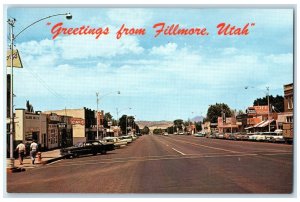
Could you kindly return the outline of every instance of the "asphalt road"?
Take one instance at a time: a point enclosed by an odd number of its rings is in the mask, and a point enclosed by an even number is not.
[[[215,194],[229,193],[258,194],[264,193],[273,194],[288,194],[293,192],[293,145],[268,143],[211,139],[189,136],[157,136],[149,135],[141,137],[128,146],[110,152],[106,155],[84,156],[74,159],[66,159],[20,173],[7,174],[7,192],[12,193],[128,193],[163,193],[200,194],[204,193]]]

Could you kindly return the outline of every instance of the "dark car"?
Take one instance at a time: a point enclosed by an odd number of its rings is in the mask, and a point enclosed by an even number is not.
[[[71,147],[64,148],[60,150],[60,153],[61,155],[67,157],[65,158],[70,158],[77,157],[81,155],[85,155],[90,154],[97,155],[98,153],[105,154],[109,151],[114,150],[114,145],[112,144],[104,143],[94,140],[96,141],[90,141],[77,143],[77,144]]]

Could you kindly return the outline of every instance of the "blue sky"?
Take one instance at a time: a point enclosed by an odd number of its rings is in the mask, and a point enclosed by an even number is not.
[[[73,20],[67,21],[61,16],[40,22],[36,24],[17,37],[16,44],[22,58],[24,69],[15,69],[15,102],[16,108],[24,108],[26,100],[30,100],[36,110],[44,110],[87,107],[96,110],[96,92],[100,92],[100,99],[99,108],[111,113],[116,119],[116,108],[122,110],[121,114],[136,115],[137,120],[173,120],[178,118],[187,119],[197,115],[205,115],[209,105],[222,102],[228,104],[231,109],[243,110],[252,105],[254,99],[265,96],[266,92],[266,86],[270,86],[270,95],[283,95],[283,85],[293,82],[293,9],[247,9],[159,8],[32,8],[9,8],[7,12],[8,17],[16,17],[15,34],[36,20],[53,14],[71,12],[73,16]],[[110,27],[111,33],[96,40],[94,36],[60,36],[53,41],[48,22],[53,25],[58,22],[63,22],[66,27],[79,27],[83,25],[97,28],[102,27]],[[152,26],[160,21],[169,24],[178,24],[184,28],[199,27],[206,27],[211,35],[207,36],[161,36],[154,38],[155,33]],[[243,26],[247,23],[255,23],[248,36],[218,36],[216,26],[222,22],[230,23],[237,26]],[[124,23],[129,27],[146,28],[147,33],[143,36],[124,36],[118,41],[115,36],[115,32]],[[245,86],[251,86],[246,91]],[[119,96],[116,91],[122,92]]]

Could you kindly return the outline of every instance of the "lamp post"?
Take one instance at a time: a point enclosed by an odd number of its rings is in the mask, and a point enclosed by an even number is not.
[[[96,116],[96,139],[99,140],[99,128],[98,121],[99,123],[98,116],[99,111],[98,113],[99,98],[99,92],[96,92],[96,101],[97,105]],[[112,92],[108,93],[107,93],[102,96],[102,98],[113,93],[115,93],[115,91]],[[120,94],[120,91],[117,91],[117,94]]]
[[[97,104],[96,119],[96,132],[97,138],[96,138],[98,141],[99,137],[99,133],[98,118],[98,106],[99,100],[98,95],[99,97],[99,92],[96,92],[97,101],[96,99]]]
[[[269,93],[269,87],[266,87],[267,91],[267,95],[268,105],[268,131],[270,134],[270,108]]]
[[[72,19],[72,15],[69,13],[66,13],[62,14],[57,14],[45,17],[38,20],[32,23],[20,31],[18,34],[14,35],[13,30],[16,19],[12,18],[8,19],[7,22],[10,27],[10,55],[11,53],[10,62],[11,71],[10,80],[10,133],[9,131],[10,137],[10,161],[8,166],[9,168],[13,168],[14,166],[13,149],[14,129],[14,117],[13,92],[13,53],[14,41],[19,35],[30,27],[39,22],[52,17],[64,15],[68,20]]]
[[[126,130],[126,135],[127,137],[127,133],[128,125],[127,127],[128,116],[126,114],[126,127],[125,132]]]

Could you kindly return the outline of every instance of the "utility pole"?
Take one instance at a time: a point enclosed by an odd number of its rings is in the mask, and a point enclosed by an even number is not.
[[[127,135],[127,124],[128,118],[126,114],[126,130],[125,128],[126,132],[126,137]]]
[[[97,104],[96,119],[96,132],[97,136],[96,134],[96,139],[99,140],[99,133],[98,118],[98,109],[99,99],[98,95],[99,97],[99,92],[96,92],[97,101],[96,99]]]
[[[13,97],[13,57],[14,37],[13,30],[14,24],[16,20],[14,19],[10,19],[9,18],[8,23],[10,26],[10,52],[11,50],[10,57],[11,55],[10,62],[11,71],[10,80],[10,158],[9,167],[13,168],[14,166],[13,149],[14,129],[14,115],[13,110],[14,112]]]
[[[269,95],[269,87],[265,87],[267,88],[267,93],[268,107],[268,131],[270,134],[270,108]]]

